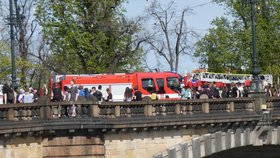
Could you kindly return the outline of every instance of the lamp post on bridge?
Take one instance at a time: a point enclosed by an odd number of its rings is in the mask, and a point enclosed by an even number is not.
[[[251,84],[251,91],[254,92],[262,92],[263,88],[262,83],[259,76],[260,72],[260,70],[258,58],[256,44],[256,19],[255,21],[256,17],[256,11],[255,6],[256,8],[256,4],[255,0],[250,0],[251,13],[252,31],[252,51],[253,49],[252,56],[252,74],[253,76]]]
[[[17,86],[16,79],[15,61],[15,40],[14,31],[14,27],[16,24],[15,18],[16,19],[13,9],[13,0],[9,0],[10,17],[9,18],[10,31],[11,47],[11,61],[12,71],[11,75],[12,81],[11,87],[13,88]]]
[[[256,8],[255,10],[256,4],[256,0],[243,0],[243,2],[245,1],[250,2],[251,19],[252,25],[252,67],[252,75],[253,75],[251,83],[251,89],[249,93],[249,96],[255,98],[254,106],[254,110],[258,113],[262,113],[263,108],[263,105],[266,105],[266,100],[265,93],[264,91],[262,82],[259,76],[260,72],[259,62],[257,54],[256,41],[256,18]]]

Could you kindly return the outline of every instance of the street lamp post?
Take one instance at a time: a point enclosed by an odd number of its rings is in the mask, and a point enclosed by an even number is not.
[[[10,14],[9,23],[10,21],[10,31],[11,47],[11,56],[12,70],[11,79],[12,77],[12,82],[11,87],[14,88],[18,85],[16,83],[16,79],[15,62],[15,44],[14,31],[15,19],[13,11],[13,1],[11,0],[9,0]]]
[[[256,19],[255,12],[256,14],[255,5],[255,0],[250,0],[251,10],[252,29],[252,50],[253,48],[252,57],[252,74],[253,76],[251,84],[251,90],[249,96],[254,97],[255,99],[254,109],[257,113],[261,113],[262,115],[265,113],[262,113],[264,105],[266,105],[266,100],[265,93],[264,91],[262,82],[259,76],[260,72],[260,69],[257,55],[256,42],[256,28],[255,17]]]
[[[252,73],[253,77],[251,85],[251,90],[254,92],[259,92],[263,89],[262,84],[262,83],[259,77],[260,71],[260,69],[257,55],[256,42],[256,28],[255,17],[256,19],[255,12],[256,14],[255,5],[255,0],[250,0],[251,12],[252,30],[252,47],[253,51],[252,56]]]

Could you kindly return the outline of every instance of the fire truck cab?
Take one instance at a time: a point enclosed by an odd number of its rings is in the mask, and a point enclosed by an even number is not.
[[[176,99],[180,98],[179,92],[180,88],[180,75],[176,73],[168,72],[137,72],[133,73],[124,74],[126,73],[108,74],[104,74],[82,75],[58,75],[52,76],[51,81],[51,87],[53,83],[57,83],[62,90],[66,86],[70,87],[71,80],[74,80],[76,86],[81,86],[90,90],[93,86],[97,88],[100,84],[102,87],[101,92],[103,93],[103,97],[107,95],[106,90],[108,88],[110,89],[113,95],[113,101],[123,101],[124,97],[124,94],[126,87],[133,89],[136,87],[142,92],[143,97],[150,97],[154,91],[157,95],[157,99],[162,99],[169,98]]]

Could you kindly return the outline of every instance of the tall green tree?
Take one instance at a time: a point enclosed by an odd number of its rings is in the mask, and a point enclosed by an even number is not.
[[[224,5],[228,10],[229,19],[225,17],[216,18],[212,23],[212,28],[210,28],[208,33],[196,44],[197,48],[195,56],[200,58],[200,64],[208,68],[209,71],[222,72],[228,71],[241,73],[245,72],[250,74],[252,65],[251,59],[252,51],[251,15],[250,10],[250,5],[249,1],[243,0],[214,0],[216,3]],[[279,59],[280,61],[280,45],[278,44],[280,39],[279,25],[280,19],[280,3],[276,0],[255,0],[256,4],[256,21],[257,43],[257,52],[259,57],[259,61],[261,69],[261,73],[269,73],[277,77],[279,76],[280,68]]]
[[[43,27],[43,31],[45,35],[53,55],[49,59],[49,65],[56,73],[99,73],[110,72],[127,71],[133,68],[138,68],[140,63],[141,53],[140,45],[134,35],[139,29],[135,23],[124,18],[121,4],[124,0],[108,0],[104,1],[96,0],[61,0],[57,1],[49,0],[38,0],[36,14],[39,24]]]

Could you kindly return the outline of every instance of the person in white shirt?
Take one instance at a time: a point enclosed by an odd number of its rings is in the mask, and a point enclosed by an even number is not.
[[[19,104],[20,103],[24,103],[24,99],[25,93],[24,89],[20,89],[19,94],[20,92],[18,99]]]

